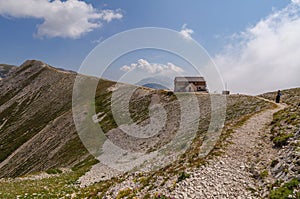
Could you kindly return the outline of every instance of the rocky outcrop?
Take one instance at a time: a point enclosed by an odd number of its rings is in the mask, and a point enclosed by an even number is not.
[[[270,166],[271,168],[272,175],[277,179],[286,182],[295,178],[297,178],[300,182],[300,172],[299,174],[300,168],[300,156],[299,147],[296,146],[299,145],[300,135],[300,131],[297,131],[292,138],[289,139],[288,143],[289,144],[278,151],[278,157],[274,160],[272,162]]]

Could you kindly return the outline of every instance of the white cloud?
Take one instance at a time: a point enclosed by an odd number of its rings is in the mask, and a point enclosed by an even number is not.
[[[271,90],[276,90],[282,88],[300,87],[300,80],[299,76],[300,72],[300,41],[299,37],[300,33],[300,6],[293,3],[280,11],[276,11],[264,19],[260,20],[257,24],[238,34],[235,34],[233,38],[234,42],[226,47],[223,52],[215,57],[215,60],[220,69],[225,81],[229,83],[229,88],[235,92],[240,92],[256,94]]]
[[[167,63],[165,66],[164,64],[150,63],[146,60],[144,59],[140,59],[136,62],[138,63],[133,63],[128,66],[129,65],[125,65],[120,68],[122,71],[127,72],[135,70],[135,69],[144,71],[151,74],[159,74],[163,75],[175,73],[181,73],[185,71],[181,68],[182,67],[177,66],[172,63]]]
[[[0,0],[0,15],[19,18],[34,18],[43,19],[43,23],[38,25],[37,36],[40,37],[51,37],[78,38],[82,36],[82,35],[95,29],[101,27],[101,21],[109,22],[114,19],[121,19],[122,17],[120,10],[115,11],[111,10],[104,10],[100,11],[95,9],[92,5],[80,0],[69,0],[65,1],[57,0],[52,1],[46,0],[28,0],[24,1],[16,0]]]
[[[291,0],[292,2],[296,4],[300,4],[300,0]]]
[[[111,10],[104,10],[100,13],[100,17],[107,22],[110,22],[115,19],[122,19],[123,17],[123,16],[121,12],[121,9],[120,11],[119,9],[115,11]]]
[[[103,37],[98,38],[100,39],[94,40],[93,39],[92,43],[97,44],[101,43],[103,41]]]
[[[191,29],[187,28],[187,24],[184,24],[181,29],[180,33],[184,38],[190,40],[188,39],[192,39],[191,35],[195,32]]]

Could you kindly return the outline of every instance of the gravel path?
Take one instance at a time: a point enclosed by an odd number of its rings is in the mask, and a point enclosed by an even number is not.
[[[274,113],[286,107],[285,105],[279,104],[277,108],[266,110],[253,116],[240,127],[236,128],[226,142],[228,145],[223,149],[224,153],[220,156],[216,156],[208,161],[208,164],[199,168],[189,171],[190,177],[181,182],[177,183],[174,189],[170,192],[169,186],[158,187],[154,192],[159,192],[176,199],[188,199],[192,198],[199,199],[217,199],[215,198],[226,199],[237,198],[243,199],[266,198],[268,193],[264,183],[272,182],[272,179],[264,179],[264,181],[259,180],[259,173],[276,157],[277,153],[272,144],[269,137],[269,125],[273,118]],[[82,187],[88,185],[96,179],[99,180],[95,172],[99,173],[99,168],[104,173],[103,178],[110,178],[115,172],[110,173],[108,168],[103,165],[93,166],[90,172],[80,179]],[[132,182],[132,179],[128,179],[123,182],[111,188],[109,192],[116,196],[119,191],[125,188],[132,188],[136,187],[136,183]]]
[[[265,195],[261,195],[261,192],[254,191],[259,187],[258,183],[253,176],[260,165],[262,166],[271,160],[276,153],[272,148],[272,144],[268,141],[264,140],[266,136],[266,126],[272,121],[272,117],[274,113],[284,108],[286,106],[281,104],[275,109],[267,110],[252,117],[243,125],[237,129],[235,131],[229,139],[230,144],[226,147],[224,154],[209,161],[209,164],[191,172],[191,177],[178,184],[174,191],[170,195],[176,198],[195,198],[199,199],[220,198],[239,198],[243,199],[250,198],[258,198],[265,197]]]

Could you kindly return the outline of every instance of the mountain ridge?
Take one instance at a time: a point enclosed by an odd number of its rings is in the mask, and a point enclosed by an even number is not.
[[[60,160],[59,156],[65,154],[64,148],[67,143],[72,141],[79,145],[78,149],[86,156],[87,152],[77,136],[75,128],[73,124],[71,108],[72,88],[76,74],[63,72],[52,67],[40,61],[32,60],[28,60],[2,81],[0,83],[0,121],[1,125],[0,134],[1,147],[0,166],[1,170],[0,177],[9,176],[16,176],[36,171],[45,170],[57,166],[71,165],[77,163],[75,159],[78,153],[70,154],[69,161],[67,157]],[[60,144],[57,139],[47,139],[49,138],[63,135]],[[33,150],[35,145],[37,145],[42,148]],[[44,139],[38,136],[44,133]],[[23,152],[18,148],[23,146]],[[48,156],[51,151],[53,155]],[[45,162],[41,161],[44,157]],[[64,120],[59,122],[56,120]]]

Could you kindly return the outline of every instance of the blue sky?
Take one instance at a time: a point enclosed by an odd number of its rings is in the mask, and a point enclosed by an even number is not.
[[[191,37],[202,45],[215,60],[218,64],[222,64],[220,71],[224,73],[225,81],[233,82],[236,80],[226,73],[230,64],[241,64],[246,65],[251,63],[242,63],[230,50],[234,48],[246,53],[248,49],[241,47],[250,38],[244,35],[255,34],[251,29],[257,27],[261,21],[266,21],[292,4],[290,0],[249,0],[245,1],[235,0],[218,1],[214,0],[192,0],[188,1],[178,0],[153,0],[149,1],[131,0],[113,0],[107,1],[87,0],[79,4],[86,10],[82,12],[82,17],[89,16],[93,24],[87,24],[81,23],[82,27],[81,32],[67,32],[63,29],[64,24],[63,20],[56,21],[55,17],[45,14],[48,8],[40,4],[33,6],[16,5],[4,0],[0,0],[0,36],[1,42],[0,55],[0,62],[5,63],[19,65],[27,59],[38,59],[56,67],[60,67],[73,70],[77,70],[89,52],[99,44],[98,42],[106,39],[117,33],[134,28],[149,27],[161,27],[179,31],[183,29],[192,30]],[[260,90],[256,90],[249,87],[251,93],[259,92],[263,90],[274,89],[275,87],[267,86]],[[289,84],[275,86],[282,87],[297,86],[299,82],[295,80]],[[131,59],[124,59],[122,64],[119,60],[119,65],[133,63]],[[232,87],[236,92],[245,91],[238,87]],[[157,62],[160,60],[151,60],[151,56],[146,57],[149,62]],[[136,62],[144,57],[137,53]],[[40,0],[40,3],[54,3],[46,0]],[[28,0],[28,4],[35,3],[35,0]],[[110,16],[102,11],[108,9]],[[42,11],[36,13],[30,8]],[[43,24],[46,18],[50,24]],[[56,17],[65,16],[62,12]],[[26,11],[19,11],[22,7]],[[65,11],[71,11],[67,7]],[[267,81],[268,85],[273,83]],[[68,0],[76,2],[78,0]],[[56,30],[52,31],[53,26]]]

